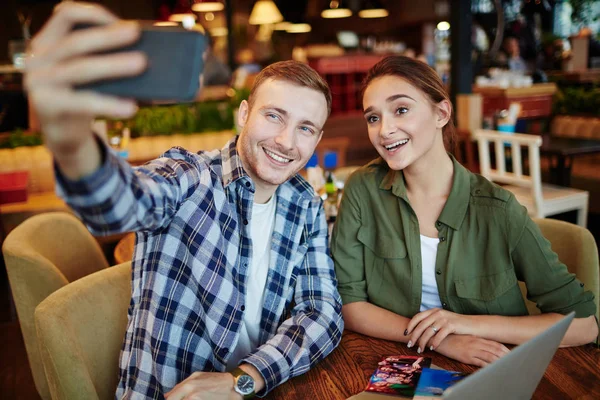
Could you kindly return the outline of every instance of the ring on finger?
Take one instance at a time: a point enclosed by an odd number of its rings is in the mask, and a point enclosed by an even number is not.
[[[434,334],[438,332],[439,329],[434,326],[431,326],[432,330],[433,330]]]

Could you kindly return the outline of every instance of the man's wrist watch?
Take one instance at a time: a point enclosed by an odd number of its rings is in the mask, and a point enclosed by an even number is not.
[[[230,372],[234,378],[234,391],[243,396],[244,399],[250,399],[255,397],[255,383],[254,378],[238,367]]]

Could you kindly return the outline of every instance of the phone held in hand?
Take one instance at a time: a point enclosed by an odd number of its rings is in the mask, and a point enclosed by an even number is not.
[[[142,32],[140,38],[135,44],[114,50],[109,53],[128,51],[140,51],[146,54],[148,62],[147,69],[138,76],[107,80],[95,82],[79,86],[79,90],[91,90],[105,94],[145,101],[163,101],[184,102],[193,101],[200,87],[200,78],[204,65],[203,55],[207,46],[207,39],[201,32],[172,26],[156,26],[149,22],[140,22]],[[75,28],[82,29],[90,27],[89,25]]]

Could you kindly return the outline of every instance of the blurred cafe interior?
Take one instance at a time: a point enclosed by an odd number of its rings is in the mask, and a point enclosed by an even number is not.
[[[333,95],[330,114],[313,158],[302,172],[324,200],[328,221],[333,226],[345,181],[353,171],[379,156],[369,139],[362,103],[361,83],[371,67],[388,55],[402,55],[417,59],[433,68],[449,91],[455,112],[456,134],[448,149],[465,168],[513,191],[531,217],[564,221],[569,228],[545,234],[563,262],[600,298],[598,247],[600,241],[600,0],[196,0],[97,0],[120,18],[149,21],[158,26],[180,26],[206,34],[208,44],[201,88],[193,102],[142,102],[132,119],[96,119],[92,127],[118,155],[134,166],[143,165],[175,145],[194,151],[222,148],[237,131],[237,109],[247,97],[257,74],[269,64],[291,59],[307,63],[327,81]],[[58,385],[42,366],[43,353],[32,313],[54,292],[87,275],[133,259],[135,233],[98,237],[92,236],[55,191],[56,183],[52,155],[45,145],[40,125],[22,81],[28,46],[52,14],[59,0],[3,0],[0,5],[0,243],[5,243],[0,261],[0,399],[50,399],[48,385]],[[556,375],[545,377],[533,398],[600,398],[600,349],[591,344],[570,353],[561,349],[551,367]],[[358,382],[339,388],[336,379],[318,383],[334,394],[327,398],[346,398],[359,392],[377,365],[374,361],[394,350],[393,344],[385,344],[376,355],[376,346],[360,354],[343,373],[353,373]],[[290,383],[299,399],[310,379],[318,380],[318,371]],[[121,341],[100,355],[115,362],[113,370],[103,374],[115,374]],[[34,255],[22,260],[8,245],[15,241]],[[114,396],[114,387],[98,389],[98,398]],[[569,388],[551,395],[571,373]],[[95,338],[88,330],[71,327],[75,332]],[[287,398],[283,389],[267,398]],[[573,236],[578,245],[565,244],[566,236]],[[109,315],[124,322],[127,313]],[[24,271],[11,276],[11,265]],[[568,391],[578,385],[580,396]],[[85,364],[98,369],[93,359]],[[171,73],[178,74],[175,63]]]

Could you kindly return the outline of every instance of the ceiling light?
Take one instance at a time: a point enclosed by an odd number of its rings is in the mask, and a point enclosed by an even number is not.
[[[340,0],[333,0],[329,2],[329,6],[324,9],[321,14],[322,18],[344,18],[352,16],[352,11],[346,6],[344,1]]]
[[[224,5],[222,2],[213,0],[214,1],[200,0],[195,0],[191,7],[192,10],[196,12],[215,12],[220,11],[224,9]]]
[[[284,19],[278,8],[272,0],[260,0],[255,3],[253,8],[249,19],[249,23],[253,25],[273,24],[284,21]]]
[[[446,21],[442,21],[437,24],[437,29],[440,31],[446,31],[450,29],[450,24]]]
[[[284,31],[288,29],[292,24],[292,23],[285,21],[275,24],[274,29],[275,30],[280,31]]]
[[[182,22],[185,20],[193,19],[195,22],[196,18],[196,15],[191,13],[178,13],[174,14],[169,15],[169,21],[178,22]]]
[[[296,24],[290,24],[290,26],[285,30],[289,33],[306,33],[311,31],[311,25],[306,23],[298,23]]]
[[[381,18],[386,17],[390,14],[380,1],[376,0],[367,0],[358,14],[362,18]]]
[[[390,14],[389,13],[386,9],[370,9],[366,10],[360,10],[358,14],[360,18],[381,18],[386,17]]]
[[[171,21],[158,21],[160,22],[156,22],[152,25],[157,26],[179,26],[179,23]]]

